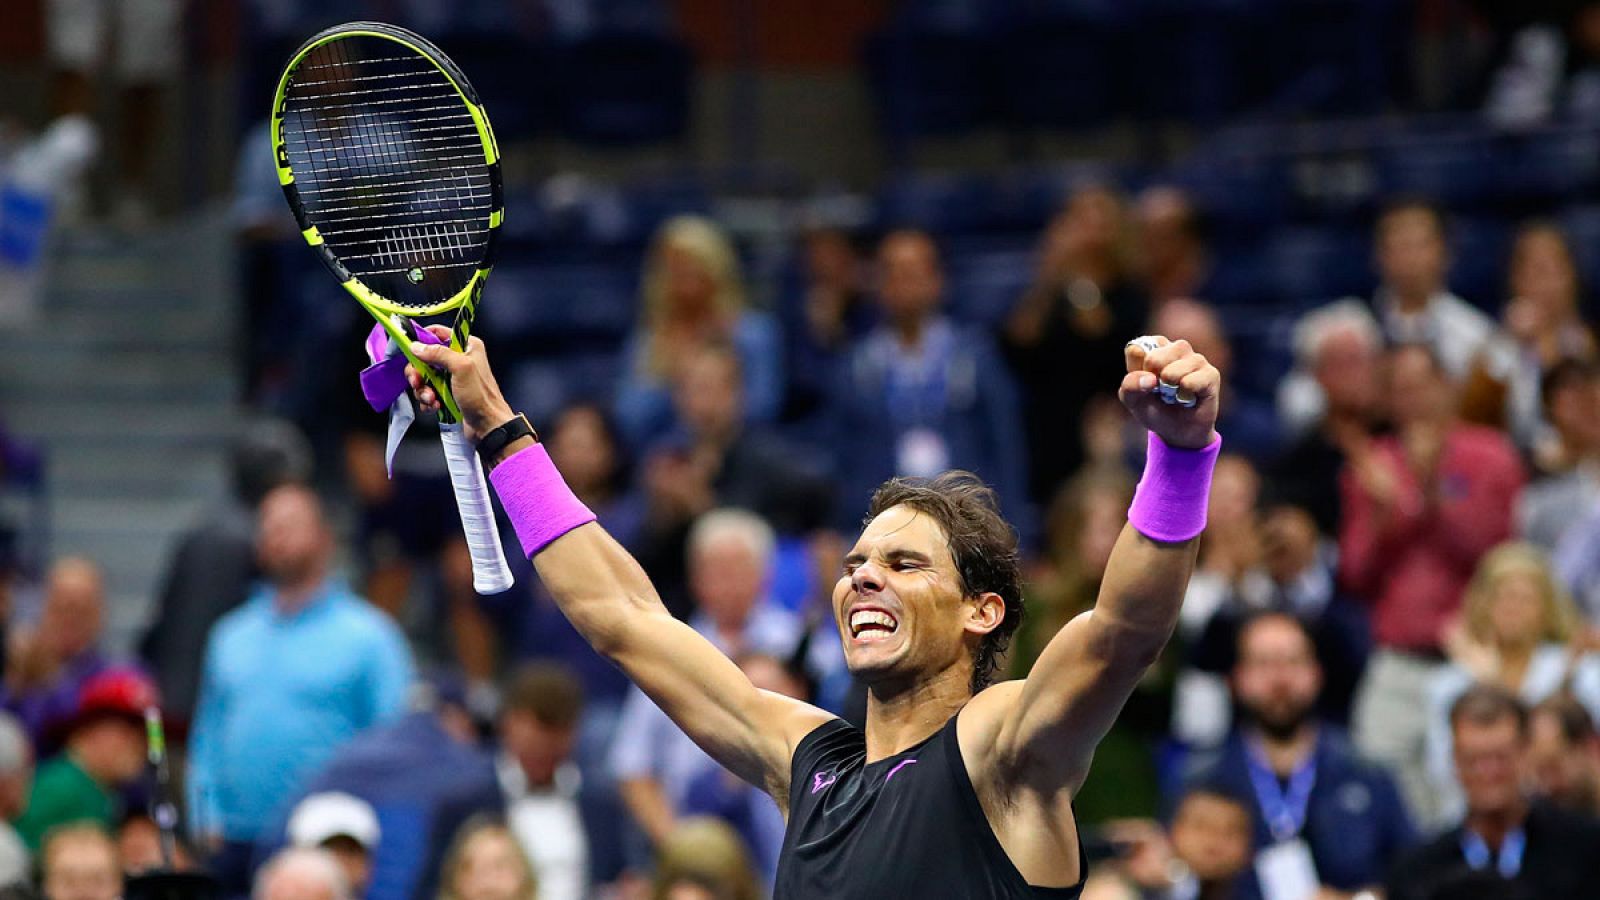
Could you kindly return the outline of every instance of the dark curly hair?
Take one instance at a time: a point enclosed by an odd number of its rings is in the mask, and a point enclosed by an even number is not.
[[[974,695],[991,683],[1001,657],[1023,618],[1022,580],[1016,531],[1002,518],[996,493],[977,476],[967,471],[953,470],[933,478],[894,478],[881,485],[871,497],[866,523],[894,506],[906,506],[931,517],[944,531],[965,598],[991,592],[1003,598],[1005,614],[1001,623],[983,638],[975,655],[971,685]]]

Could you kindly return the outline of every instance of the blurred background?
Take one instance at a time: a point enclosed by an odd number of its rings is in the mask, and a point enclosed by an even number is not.
[[[707,896],[745,896],[711,870],[746,868],[757,896],[776,857],[774,810],[733,787],[579,641],[522,566],[508,595],[474,595],[439,449],[419,430],[384,474],[384,419],[357,392],[367,322],[301,241],[275,182],[265,124],[276,80],[293,48],[328,24],[371,18],[417,29],[453,57],[483,96],[506,161],[503,249],[478,323],[507,394],[540,429],[568,480],[650,572],[667,603],[767,683],[859,717],[825,599],[872,488],[886,477],[969,467],[996,487],[1032,575],[1029,614],[1006,665],[1020,676],[1055,628],[1091,603],[1143,456],[1114,397],[1124,340],[1148,332],[1187,338],[1225,372],[1224,457],[1196,579],[1175,644],[1107,741],[1078,809],[1118,888],[1162,897],[1150,853],[1256,897],[1247,865],[1174,835],[1185,809],[1225,838],[1231,809],[1262,813],[1193,771],[1307,689],[1317,718],[1385,765],[1361,790],[1393,799],[1370,854],[1345,868],[1318,856],[1322,882],[1348,894],[1380,881],[1402,850],[1472,807],[1452,767],[1450,703],[1477,681],[1501,685],[1529,704],[1570,699],[1568,744],[1592,749],[1600,664],[1589,652],[1600,611],[1600,388],[1589,286],[1600,282],[1600,3],[1441,0],[0,0],[0,318],[12,342],[0,359],[0,611],[6,700],[37,795],[68,761],[100,788],[92,819],[115,832],[131,872],[149,789],[142,777],[65,752],[75,736],[160,698],[179,753],[187,859],[207,859],[236,893],[291,832],[292,801],[327,788],[356,801],[312,808],[377,867],[358,880],[371,896],[501,896],[451,875],[503,836],[543,897],[671,895],[675,864],[705,875]],[[1313,644],[1316,679],[1241,697],[1239,624],[1263,612],[1285,613]],[[361,614],[336,633],[302,634],[264,612],[300,573]],[[392,795],[448,750],[478,777],[417,799]],[[77,814],[6,811],[30,850]],[[1533,624],[1493,612],[1533,591]],[[463,813],[499,810],[511,831]]]

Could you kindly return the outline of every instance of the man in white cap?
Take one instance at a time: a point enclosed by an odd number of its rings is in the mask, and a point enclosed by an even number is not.
[[[364,800],[344,792],[323,792],[308,796],[296,805],[289,819],[287,830],[289,841],[295,847],[325,849],[335,858],[343,871],[352,897],[363,897],[371,879],[373,854],[381,837],[381,831],[374,808]]]

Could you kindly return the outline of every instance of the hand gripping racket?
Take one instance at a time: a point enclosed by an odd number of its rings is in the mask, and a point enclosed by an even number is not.
[[[454,313],[451,347],[464,349],[494,254],[503,208],[498,147],[478,96],[458,67],[430,42],[404,28],[361,21],[337,26],[316,34],[294,53],[278,83],[270,123],[278,179],[306,240],[349,293],[372,314],[439,394],[441,436],[474,568],[474,588],[483,594],[509,589],[513,578],[505,561],[481,465],[460,430],[461,414],[444,375],[421,363],[410,353],[406,321]]]

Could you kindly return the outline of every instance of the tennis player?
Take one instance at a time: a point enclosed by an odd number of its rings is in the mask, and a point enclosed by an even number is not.
[[[1073,619],[1050,641],[1025,680],[990,684],[999,656],[1023,612],[1015,533],[1000,516],[992,492],[972,475],[952,472],[931,481],[893,479],[875,491],[864,529],[845,560],[831,599],[849,668],[870,692],[864,733],[814,706],[754,688],[734,663],[664,608],[639,565],[603,531],[563,482],[523,417],[515,416],[495,384],[481,340],[472,338],[465,353],[438,346],[413,346],[419,360],[448,372],[467,433],[492,468],[490,478],[543,582],[563,611],[595,649],[616,663],[709,755],[774,798],[788,820],[774,897],[844,899],[1077,897],[1086,873],[1071,804],[1099,742],[1171,634],[1193,565],[1217,451],[1218,371],[1185,342],[1146,337],[1128,345],[1119,396],[1148,432],[1149,460],[1093,609]],[[424,406],[437,404],[431,389],[407,372]]]

